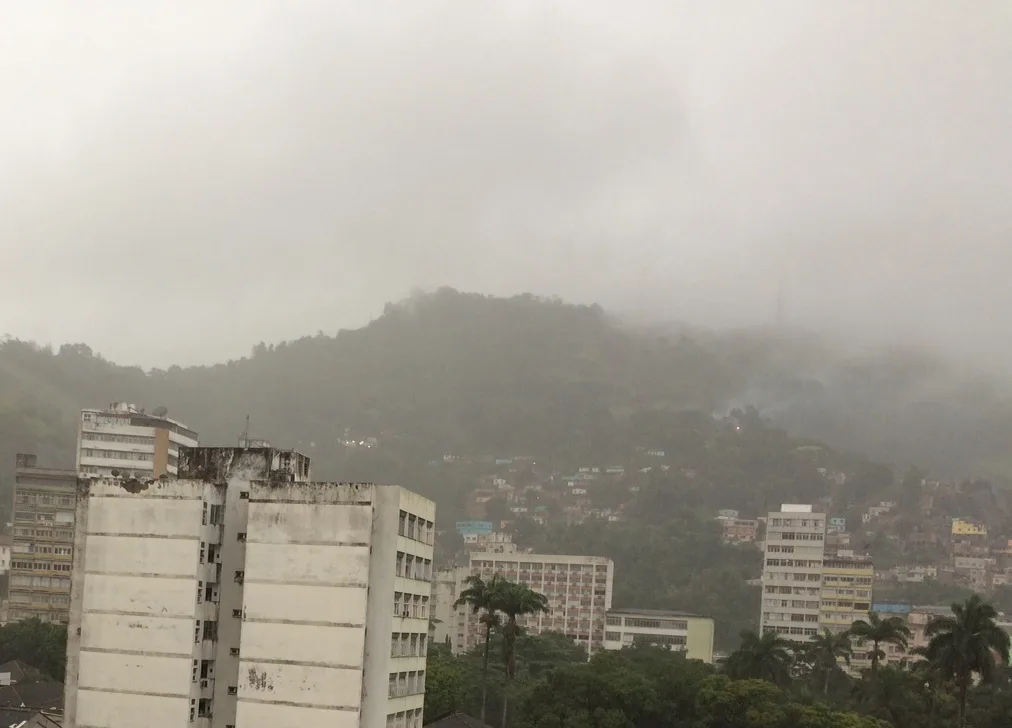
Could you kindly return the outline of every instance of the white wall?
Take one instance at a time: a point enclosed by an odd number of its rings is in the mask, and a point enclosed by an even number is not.
[[[372,516],[372,488],[337,485],[252,483],[249,500],[236,725],[256,726],[357,725],[362,699],[362,681]]]
[[[203,492],[201,486],[173,481],[154,483],[137,493],[130,493],[120,482],[95,480],[79,487],[68,662],[66,727],[136,728],[140,715],[146,728],[171,728],[188,724],[195,622],[198,561]]]

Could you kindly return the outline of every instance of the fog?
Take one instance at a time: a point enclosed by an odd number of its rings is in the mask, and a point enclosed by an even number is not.
[[[1012,251],[1012,6],[1003,0],[684,2],[376,2],[220,0],[214,3],[112,0],[100,3],[4,3],[0,28],[0,256],[0,333],[49,342],[84,341],[114,361],[152,366],[208,362],[244,355],[252,344],[362,325],[412,289],[446,285],[500,295],[526,291],[590,302],[635,315],[719,327],[769,323],[776,315],[778,291],[790,322],[864,342],[923,342],[952,355],[1011,363]]]

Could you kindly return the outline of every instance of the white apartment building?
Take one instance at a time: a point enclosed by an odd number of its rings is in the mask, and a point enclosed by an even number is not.
[[[487,580],[497,573],[511,581],[524,584],[547,597],[551,612],[528,617],[522,622],[529,633],[560,632],[569,636],[590,654],[604,648],[606,611],[611,608],[614,571],[613,560],[598,556],[552,555],[545,554],[476,552],[470,555],[469,566],[458,572],[457,594],[463,589],[462,582],[468,575],[477,575]],[[465,652],[477,645],[482,635],[478,617],[463,606],[456,610],[452,649],[455,654]]]
[[[807,641],[819,633],[823,562],[825,545],[826,514],[813,512],[812,505],[783,504],[780,511],[769,513],[767,520],[764,563],[762,578],[763,589],[760,628],[763,633],[772,631],[794,641]]]
[[[77,472],[86,476],[109,476],[118,475],[129,478],[157,478],[163,475],[176,475],[178,470],[179,447],[194,447],[198,445],[198,435],[181,423],[166,417],[164,407],[148,413],[131,404],[116,402],[104,410],[82,409],[77,449]]]
[[[264,726],[288,728],[323,725],[345,728],[421,728],[424,691],[435,510],[433,502],[399,487],[357,483],[309,483],[309,460],[304,455],[265,448],[192,448],[182,454],[179,479],[93,478],[79,482],[69,632],[64,727],[71,728],[149,728]]]

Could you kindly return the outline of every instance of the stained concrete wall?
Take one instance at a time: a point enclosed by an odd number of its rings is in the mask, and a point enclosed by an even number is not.
[[[269,725],[273,728],[303,728],[308,725],[358,726],[362,700],[362,684],[374,489],[372,485],[252,483],[249,499],[236,725]]]
[[[135,728],[141,715],[147,728],[175,727],[188,724],[192,684],[198,560],[205,485],[178,481],[127,482],[116,480],[92,480],[79,484],[64,725],[68,728]]]

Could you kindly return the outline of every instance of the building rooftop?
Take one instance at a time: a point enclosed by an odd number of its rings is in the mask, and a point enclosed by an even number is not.
[[[0,726],[16,728],[62,728],[62,716],[45,712],[41,712],[26,708],[0,708]]]
[[[676,610],[663,610],[651,609],[629,608],[614,608],[606,611],[609,614],[620,614],[662,618],[683,617],[710,618],[703,615]]]

